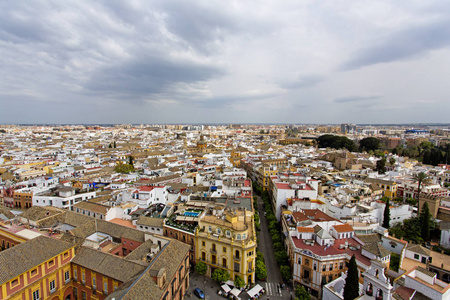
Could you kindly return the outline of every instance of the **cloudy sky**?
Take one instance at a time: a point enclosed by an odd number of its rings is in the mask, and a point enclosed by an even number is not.
[[[224,1],[203,0],[177,1],[164,0],[90,1],[75,0],[55,1],[30,1],[2,0],[0,6],[0,123],[276,123],[365,123],[450,122],[450,1],[376,1],[254,0]]]

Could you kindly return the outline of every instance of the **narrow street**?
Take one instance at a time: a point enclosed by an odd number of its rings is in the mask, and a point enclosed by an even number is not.
[[[257,282],[266,289],[267,293],[267,297],[271,299],[290,299],[291,293],[286,290],[286,288],[278,292],[278,285],[282,282],[282,278],[280,273],[279,268],[276,262],[271,237],[268,228],[267,220],[264,214],[264,203],[259,195],[257,198],[258,210],[260,218],[260,228],[258,246],[258,250],[263,253],[267,270],[267,282]]]

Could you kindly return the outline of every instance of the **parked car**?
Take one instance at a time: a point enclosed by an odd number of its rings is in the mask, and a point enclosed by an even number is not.
[[[205,297],[204,293],[203,292],[200,288],[195,288],[194,290],[194,294],[201,299],[204,299]]]

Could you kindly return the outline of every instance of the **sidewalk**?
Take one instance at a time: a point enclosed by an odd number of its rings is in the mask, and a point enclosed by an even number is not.
[[[189,287],[188,292],[184,299],[190,300],[199,299],[198,297],[193,294],[194,289],[198,287],[203,291],[205,295],[205,299],[209,300],[216,299],[228,299],[218,295],[217,292],[221,290],[221,286],[216,282],[211,279],[204,276],[199,275],[195,272],[190,274],[190,283]],[[239,296],[240,299],[245,300],[249,300],[250,298],[247,292],[243,291]],[[267,294],[260,298],[262,300],[267,300]],[[265,283],[259,281],[259,284],[265,288]]]

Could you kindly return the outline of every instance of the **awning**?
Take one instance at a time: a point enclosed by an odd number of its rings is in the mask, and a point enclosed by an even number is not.
[[[226,284],[224,284],[221,286],[223,290],[227,293],[231,291],[231,288]]]
[[[254,297],[263,289],[258,283],[257,285],[253,287],[253,288],[248,291],[247,292],[250,297]]]
[[[224,283],[227,284],[229,286],[234,287],[234,282],[229,280]]]
[[[232,294],[237,297],[238,297],[238,296],[241,292],[242,291],[236,288],[234,288],[229,292]]]

